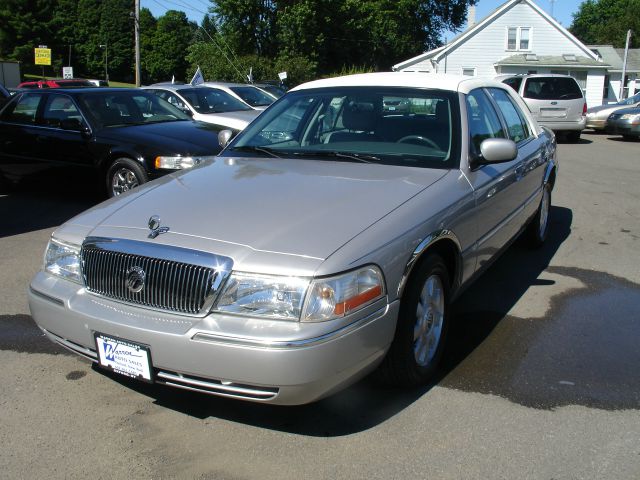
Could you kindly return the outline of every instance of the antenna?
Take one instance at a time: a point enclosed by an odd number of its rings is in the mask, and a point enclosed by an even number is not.
[[[556,18],[554,16],[554,7],[557,0],[549,0],[550,6],[551,4],[550,10],[550,14],[552,18]]]

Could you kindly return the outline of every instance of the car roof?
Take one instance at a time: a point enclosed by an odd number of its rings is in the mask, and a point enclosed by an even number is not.
[[[309,89],[352,86],[402,87],[436,89],[456,92],[467,93],[475,88],[486,86],[498,87],[504,89],[505,85],[491,78],[462,76],[458,75],[411,72],[382,72],[350,75],[312,81],[295,87],[290,91],[296,91]]]
[[[40,94],[42,95],[50,93],[68,93],[74,94],[85,93],[98,93],[105,94],[112,93],[139,92],[143,89],[135,88],[100,87],[95,86],[93,87],[71,87],[47,89],[25,89],[20,91],[22,92],[32,94]],[[144,92],[150,95],[152,93]]]

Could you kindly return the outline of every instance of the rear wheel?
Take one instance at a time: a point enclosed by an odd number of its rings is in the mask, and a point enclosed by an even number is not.
[[[107,193],[109,197],[117,196],[130,190],[146,182],[148,178],[143,168],[136,162],[128,158],[119,158],[113,162],[107,172],[106,180],[107,188]]]
[[[402,299],[395,335],[389,351],[379,370],[379,377],[387,384],[402,386],[417,386],[425,383],[433,377],[442,356],[448,325],[449,293],[449,275],[443,259],[438,254],[430,254],[418,268]]]
[[[529,225],[527,233],[532,247],[536,248],[541,246],[545,241],[547,237],[549,228],[549,216],[551,204],[551,187],[547,182],[543,188],[543,194],[537,213]]]

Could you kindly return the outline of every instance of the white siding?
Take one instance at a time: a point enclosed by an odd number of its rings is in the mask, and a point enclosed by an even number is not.
[[[555,27],[530,6],[525,3],[519,3],[487,25],[453,50],[448,53],[446,60],[442,57],[438,66],[438,72],[443,73],[462,74],[462,68],[476,67],[477,76],[493,76],[497,74],[494,64],[500,60],[515,54],[526,53],[519,51],[510,51],[506,49],[507,27],[531,27],[530,53],[535,53],[539,55],[550,55],[573,54],[587,57],[587,53]],[[531,69],[537,69],[534,61]]]

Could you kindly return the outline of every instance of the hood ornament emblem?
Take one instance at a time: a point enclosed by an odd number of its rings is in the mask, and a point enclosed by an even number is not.
[[[169,227],[161,227],[161,220],[158,215],[154,215],[149,218],[148,225],[150,232],[147,238],[155,239],[159,235],[165,233],[169,231]]]

